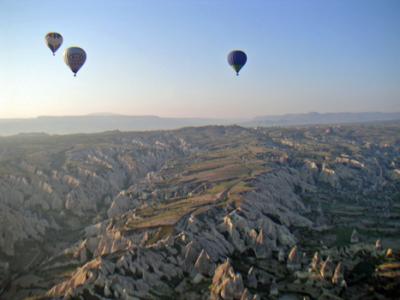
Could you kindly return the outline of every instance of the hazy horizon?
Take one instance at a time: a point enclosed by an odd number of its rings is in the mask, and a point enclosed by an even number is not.
[[[199,119],[222,120],[249,120],[256,119],[262,117],[276,117],[298,115],[308,115],[317,114],[321,115],[338,114],[400,114],[400,110],[398,111],[392,111],[388,112],[382,111],[339,111],[335,112],[319,111],[293,112],[282,113],[272,114],[262,114],[245,117],[212,117],[202,116],[198,117],[194,116],[169,116],[145,114],[136,114],[138,115],[130,114],[119,113],[109,112],[94,112],[83,114],[71,114],[49,115],[42,115],[23,117],[0,117],[0,120],[23,120],[32,119],[49,118],[78,117],[121,117],[150,118],[179,119]]]
[[[35,118],[4,119],[0,118],[0,136],[10,136],[18,134],[33,134],[37,133],[58,134],[98,133],[118,130],[126,132],[144,131],[173,130],[188,127],[219,126],[226,126],[237,125],[243,127],[263,127],[278,126],[283,127],[297,125],[313,125],[340,124],[380,122],[400,122],[400,112],[387,113],[375,112],[353,113],[323,113],[311,112],[306,114],[265,115],[247,119],[187,118],[167,118],[156,116],[136,116],[109,114],[97,114],[66,116],[43,116]]]
[[[384,112],[400,111],[400,2],[395,0],[379,1],[368,0],[338,1],[220,1],[75,1],[64,2],[44,1],[20,1],[2,0],[0,4],[0,43],[7,46],[0,48],[0,118],[28,118],[46,115],[86,115],[97,111],[129,115],[155,115],[163,117],[224,118],[249,118],[262,115],[276,115],[288,113],[306,113],[312,111],[337,112],[379,111]],[[72,45],[79,45],[87,51],[88,60],[75,79],[62,60],[63,50]],[[226,56],[231,49],[243,49],[248,55],[248,62],[238,78],[227,64]],[[44,42],[45,33],[59,31],[64,37],[64,44],[53,57]]]

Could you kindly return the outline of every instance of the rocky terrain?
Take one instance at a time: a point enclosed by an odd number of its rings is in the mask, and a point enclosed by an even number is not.
[[[113,132],[85,135],[50,136],[42,134],[14,136],[0,139],[0,299],[319,299],[399,299],[400,282],[400,122],[359,125],[332,125],[284,128],[244,128],[236,126],[214,126],[166,131],[142,132]]]

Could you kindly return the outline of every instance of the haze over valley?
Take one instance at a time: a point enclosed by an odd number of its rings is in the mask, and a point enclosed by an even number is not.
[[[124,131],[139,131],[175,129],[192,126],[221,125],[231,125],[236,124],[248,127],[265,126],[278,126],[299,125],[322,124],[337,124],[388,121],[400,120],[400,113],[395,112],[391,113],[367,112],[353,113],[315,113],[261,116],[247,119],[243,118],[242,119],[190,118],[169,118],[154,116],[133,116],[104,113],[79,116],[43,116],[35,118],[19,119],[0,119],[0,135],[6,136],[24,133],[69,134],[82,133],[92,133],[117,130]]]

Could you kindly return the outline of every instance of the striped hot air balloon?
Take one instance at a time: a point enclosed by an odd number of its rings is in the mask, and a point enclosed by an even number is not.
[[[78,47],[70,47],[65,50],[64,55],[64,61],[74,74],[75,77],[77,72],[78,72],[85,62],[87,57],[86,53],[82,48]]]
[[[47,34],[46,33],[45,40],[46,44],[51,51],[52,51],[54,57],[56,51],[59,49],[63,42],[63,38],[61,34],[55,32],[51,32]]]

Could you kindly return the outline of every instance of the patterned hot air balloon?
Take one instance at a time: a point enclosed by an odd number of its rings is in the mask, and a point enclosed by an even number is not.
[[[235,51],[231,51],[228,55],[228,62],[231,67],[235,70],[237,75],[239,75],[239,72],[246,63],[247,59],[247,56],[243,51],[239,50],[233,50]]]
[[[64,55],[64,61],[74,74],[75,77],[77,75],[76,74],[86,61],[86,53],[82,48],[76,47],[70,47],[65,50]]]
[[[56,51],[58,50],[63,42],[63,38],[61,34],[55,32],[51,32],[45,35],[45,41],[47,45],[50,49],[52,52],[54,57]]]

